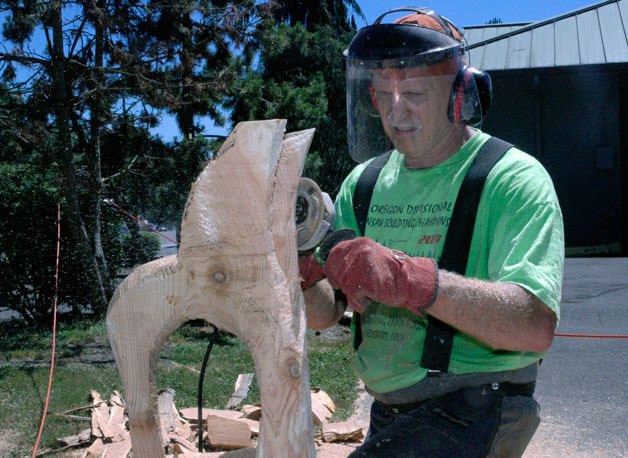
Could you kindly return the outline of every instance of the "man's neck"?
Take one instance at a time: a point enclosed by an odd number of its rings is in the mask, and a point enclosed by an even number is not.
[[[428,154],[421,158],[414,158],[407,156],[405,158],[405,166],[409,169],[425,169],[433,167],[447,160],[463,147],[463,145],[475,134],[476,130],[466,126],[460,126],[451,130]]]

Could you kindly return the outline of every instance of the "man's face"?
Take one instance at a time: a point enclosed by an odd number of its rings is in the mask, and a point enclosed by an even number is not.
[[[411,69],[396,69],[374,70],[372,74],[372,85],[375,98],[384,129],[396,148],[411,162],[422,163],[429,162],[430,157],[453,131],[454,125],[448,120],[447,111],[454,75],[437,76],[426,74],[425,69],[409,68]]]

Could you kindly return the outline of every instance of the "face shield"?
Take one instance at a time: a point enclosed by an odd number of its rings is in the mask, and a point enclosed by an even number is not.
[[[361,29],[346,50],[347,106],[348,146],[352,158],[357,162],[362,163],[391,150],[409,158],[426,154],[443,142],[456,126],[465,125],[479,126],[490,101],[490,81],[487,74],[465,66],[462,42],[440,31],[409,24],[378,24]]]

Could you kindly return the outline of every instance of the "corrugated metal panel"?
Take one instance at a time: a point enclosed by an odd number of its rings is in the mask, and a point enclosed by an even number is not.
[[[529,22],[520,22],[522,23],[504,24],[466,27],[463,29],[464,37],[467,42],[467,46],[471,46],[472,44],[493,39],[502,35],[511,33],[529,25]],[[478,48],[469,50],[469,61],[472,66],[479,68],[485,68],[484,59],[485,47]],[[503,45],[498,46],[495,52],[505,58],[508,52],[507,43],[505,50]],[[490,56],[491,63],[500,56],[498,56]]]
[[[617,4],[603,6],[598,11],[602,36],[605,52],[607,62],[611,63],[624,62],[628,62],[628,39],[626,35],[627,31],[623,24],[628,23],[628,2],[623,1]],[[622,24],[622,16],[624,21]]]
[[[597,10],[592,10],[577,16],[578,39],[580,50],[580,64],[592,64],[605,63],[605,54],[601,36],[600,24],[598,18],[598,14]]]
[[[529,66],[531,52],[532,30],[524,33],[513,36],[509,41],[509,50],[507,56],[506,68],[512,69],[519,68],[525,68]]]
[[[493,38],[497,36],[509,33],[531,24],[529,23],[512,23],[508,24],[503,24],[465,27],[463,33],[468,46],[475,43]]]
[[[555,59],[555,25],[552,23],[533,30],[532,41],[532,49],[531,54],[530,67],[550,67],[554,65]]]
[[[464,29],[463,31],[464,37],[468,45],[479,42],[485,40],[485,33],[493,29],[485,28],[480,28]]]
[[[508,51],[509,40],[500,40],[491,43],[486,47],[480,68],[484,69],[505,68]]]
[[[577,22],[576,17],[572,16],[555,23],[555,66],[578,65],[580,64],[579,42],[577,36]]]
[[[491,25],[485,27],[477,26],[464,29],[469,44],[468,51],[472,65],[488,70],[495,70],[611,63],[628,62],[628,0],[606,0],[599,3],[562,15],[532,24],[518,24],[517,28],[507,24],[499,27]],[[484,33],[479,32],[484,29]]]
[[[486,68],[483,64],[483,58],[485,47],[482,47],[474,49],[468,51],[467,58],[470,65],[477,68]]]
[[[462,30],[468,47],[475,43],[492,39],[498,36],[509,33],[529,25],[531,23],[512,23],[510,24],[502,24],[466,27]],[[482,64],[485,51],[485,47],[481,47],[469,51],[468,57],[470,64],[478,68],[484,68]]]

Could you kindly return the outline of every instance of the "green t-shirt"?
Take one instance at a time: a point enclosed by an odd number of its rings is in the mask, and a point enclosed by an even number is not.
[[[465,276],[494,281],[516,283],[533,293],[558,315],[564,256],[564,241],[562,217],[555,191],[549,176],[538,160],[513,147],[492,169],[487,179],[480,202]],[[428,169],[412,170],[403,167],[403,156],[395,150],[382,170],[374,190],[368,215],[365,235],[387,247],[403,251],[411,256],[440,258],[453,208],[462,180],[483,143],[490,137],[479,130],[461,149],[444,162]],[[385,393],[410,386],[426,377],[426,370],[419,366],[428,320],[401,308],[395,308],[372,302],[361,316],[362,342],[356,354],[354,363],[357,374],[372,391]],[[450,363],[450,372],[456,374],[502,371],[520,368],[537,361],[543,354],[494,350],[464,333],[456,333]],[[336,199],[336,229],[349,228],[358,232],[352,201],[353,190],[365,165],[361,164],[346,178]]]

